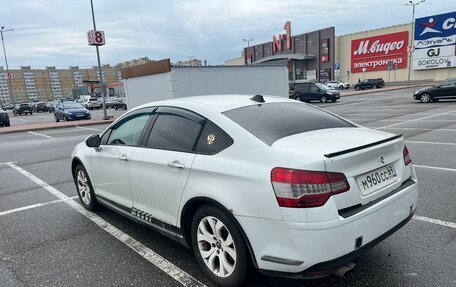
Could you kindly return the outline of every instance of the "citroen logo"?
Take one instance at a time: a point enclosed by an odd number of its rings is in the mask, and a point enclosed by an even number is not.
[[[385,164],[384,159],[382,155],[377,161],[379,165],[384,164],[384,162]]]

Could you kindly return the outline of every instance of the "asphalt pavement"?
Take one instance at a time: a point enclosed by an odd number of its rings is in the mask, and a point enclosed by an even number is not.
[[[70,154],[75,145],[89,135],[103,130],[108,124],[47,129],[31,132],[25,131],[0,135],[0,286],[214,286],[202,273],[191,251],[154,231],[133,222],[105,208],[93,213],[85,212],[79,204],[70,169]],[[342,278],[335,276],[314,280],[295,280],[266,277],[252,270],[244,286],[456,286],[456,205],[455,201],[456,171],[456,101],[450,101],[422,104],[411,100],[412,89],[389,91],[379,89],[373,93],[343,98],[338,102],[317,105],[365,126],[404,135],[418,176],[420,192],[417,213],[409,223],[363,256],[353,261],[358,265]],[[43,122],[48,115],[41,114]]]

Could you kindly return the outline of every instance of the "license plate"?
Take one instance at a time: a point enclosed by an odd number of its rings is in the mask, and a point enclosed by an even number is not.
[[[79,115],[75,115],[78,117],[83,117],[85,115],[77,114]]]
[[[359,176],[356,179],[362,194],[366,195],[376,191],[388,185],[397,181],[397,174],[393,165],[394,164],[390,164]]]

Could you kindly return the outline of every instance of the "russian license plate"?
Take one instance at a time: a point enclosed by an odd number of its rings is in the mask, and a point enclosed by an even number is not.
[[[366,195],[376,191],[394,182],[397,180],[397,174],[393,165],[394,164],[390,164],[359,176],[356,179],[362,194]]]
[[[85,115],[81,114],[77,114],[76,116],[79,117],[83,117]]]

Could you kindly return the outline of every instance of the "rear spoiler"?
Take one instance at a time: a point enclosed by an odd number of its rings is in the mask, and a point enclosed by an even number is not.
[[[379,141],[364,145],[352,148],[345,150],[327,154],[324,155],[325,157],[330,158],[341,155],[349,153],[363,149],[371,147],[377,145],[387,142],[395,140],[402,137],[403,136],[401,133],[400,135],[396,135],[389,138],[384,139]]]

